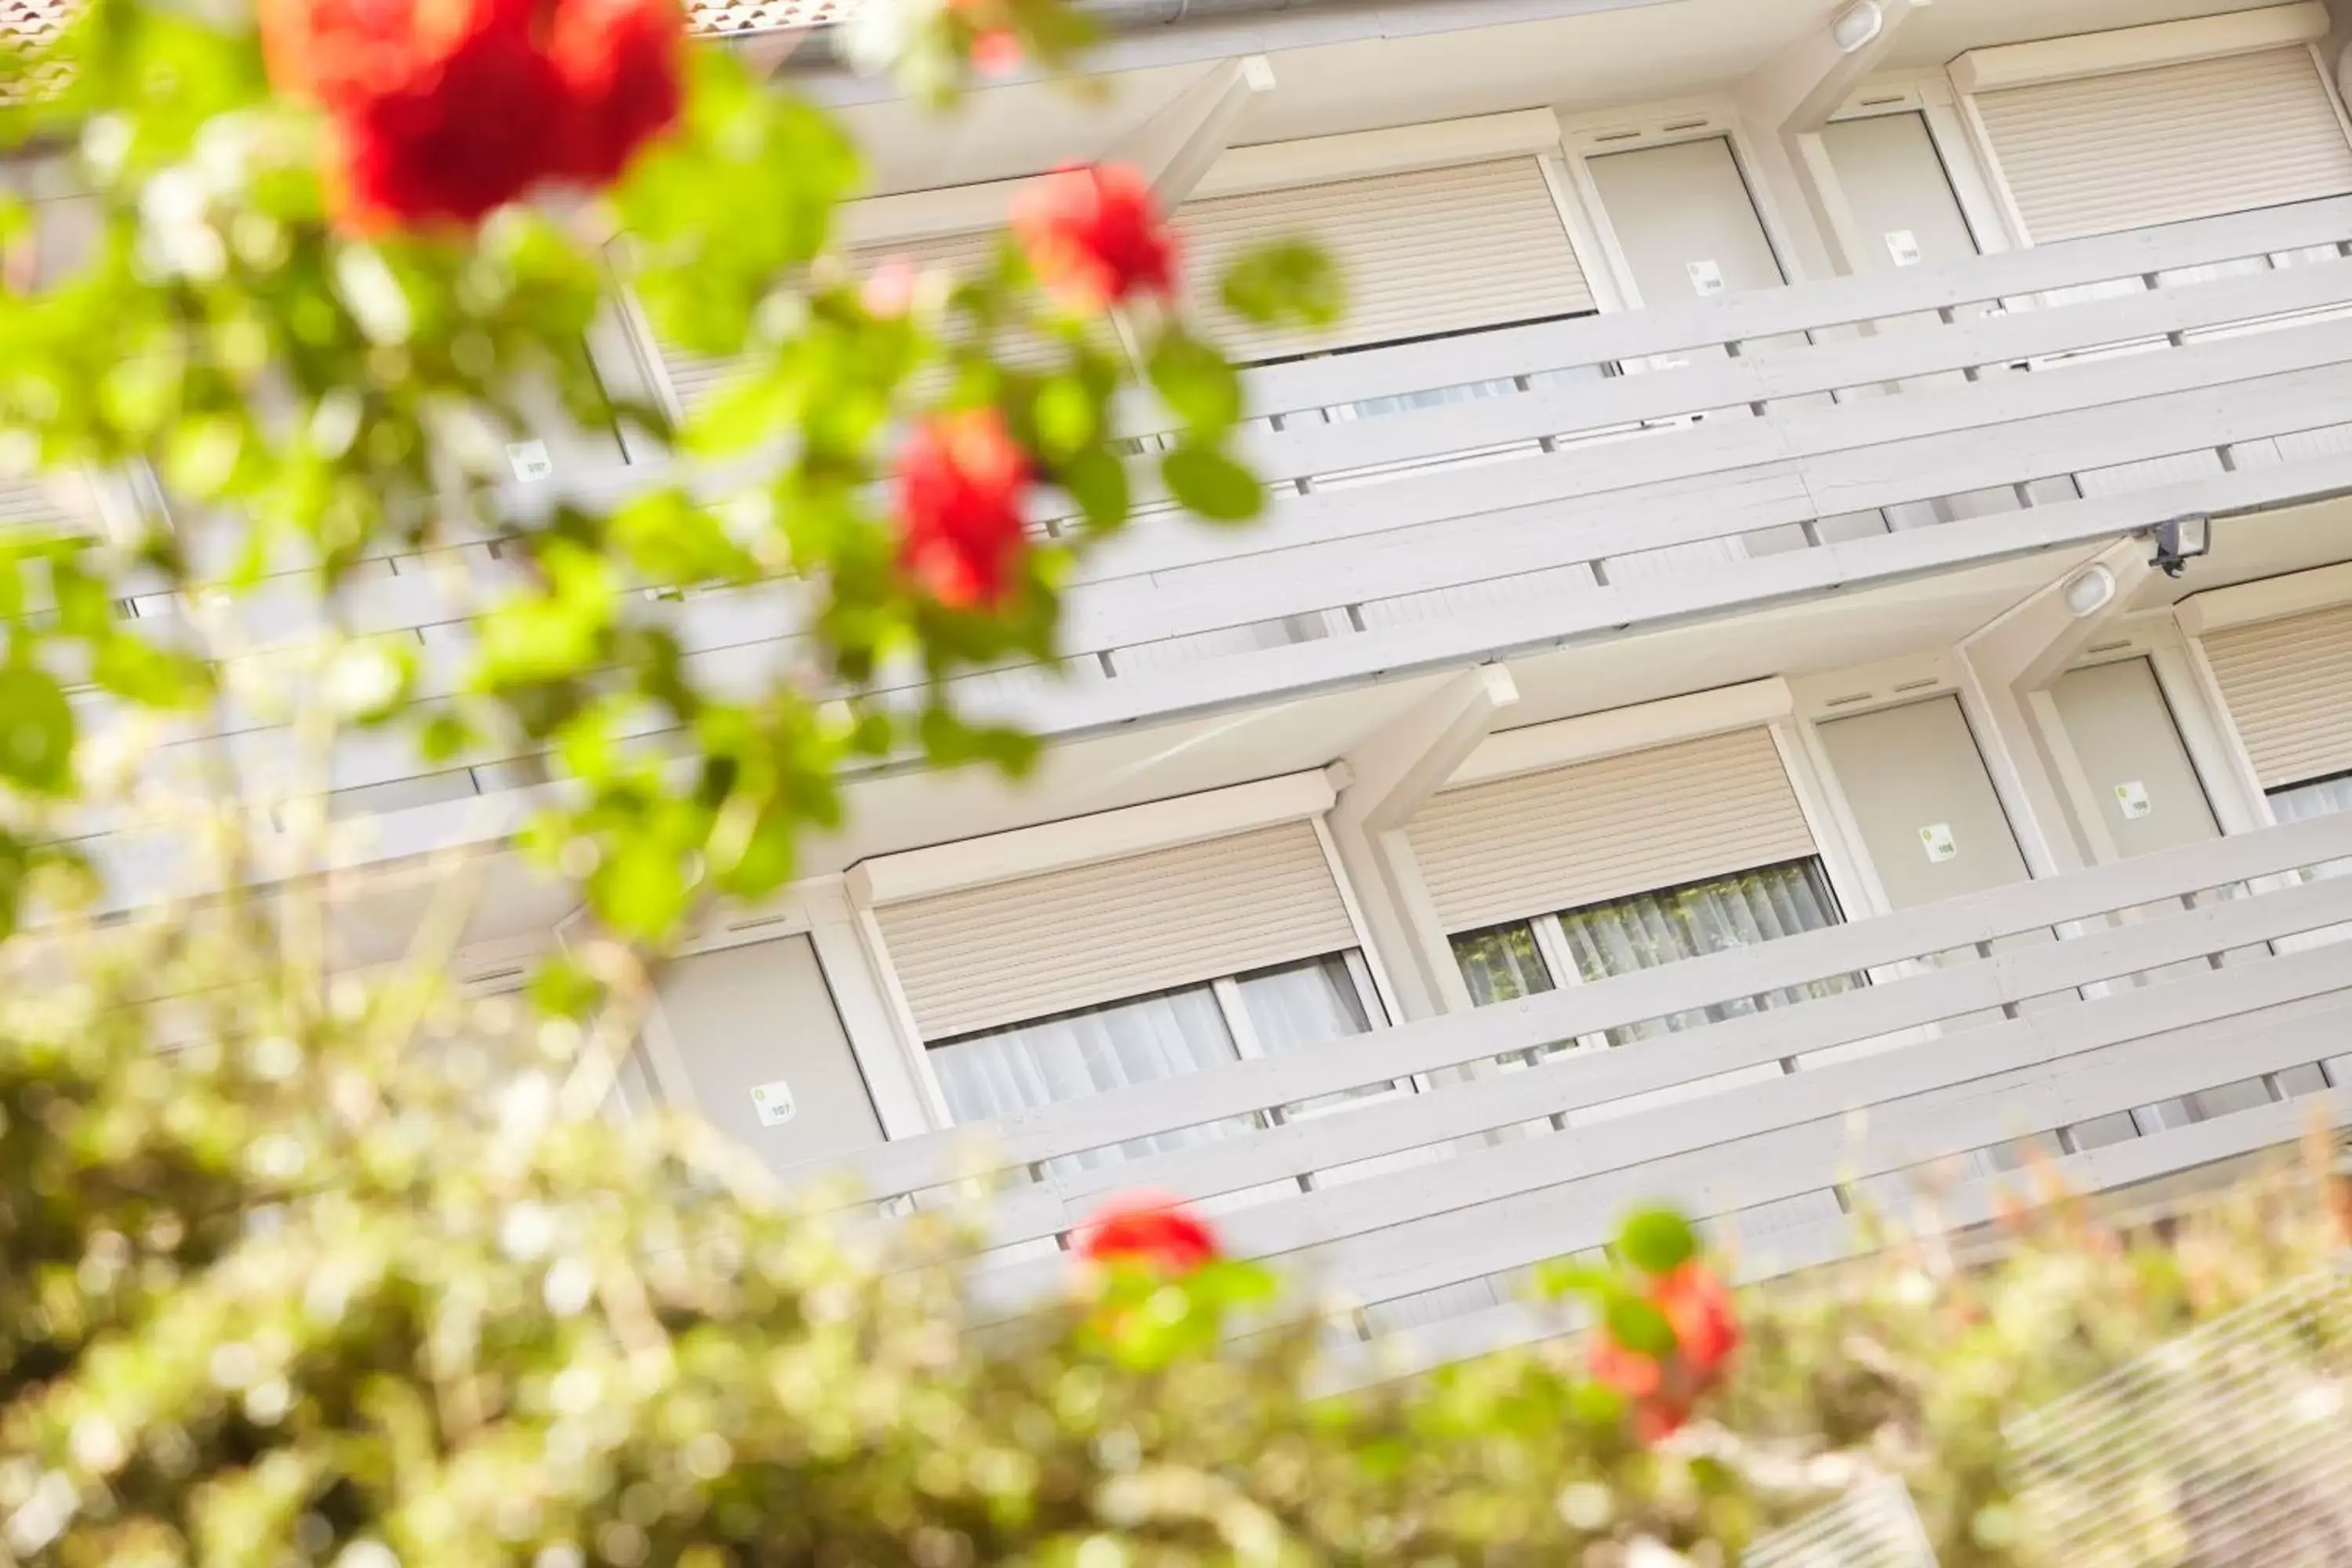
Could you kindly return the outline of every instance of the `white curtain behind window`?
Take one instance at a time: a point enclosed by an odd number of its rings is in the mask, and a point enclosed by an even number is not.
[[[2283,825],[2352,811],[2352,775],[2344,775],[2271,791],[2268,796],[2274,818]],[[2274,950],[2284,953],[2352,939],[2352,927],[2341,925],[2279,939],[2272,943]],[[2325,1065],[2334,1083],[2352,1082],[2352,1057],[2329,1058]],[[2315,868],[2316,876],[2326,878],[2352,875],[2352,859],[2340,859]]]
[[[2274,817],[2282,824],[2306,820],[2352,811],[2352,775],[2345,775],[2274,790],[2268,795]],[[2336,860],[2318,868],[2319,875],[2330,877],[2352,874],[2352,860]]]
[[[1541,956],[1529,922],[1520,921],[1489,930],[1455,936],[1452,940],[1453,952],[1475,1005],[1483,1006],[1497,1002],[1515,1000],[1554,989],[1554,983]]]
[[[1334,954],[1305,963],[1242,977],[1236,984],[1259,1045],[1268,1056],[1337,1038],[1365,1033],[1371,1027],[1369,1012],[1344,955]]]
[[[1834,903],[1816,864],[1803,862],[1756,870],[1565,913],[1559,918],[1570,952],[1584,980],[1598,980],[1710,953],[1767,942],[1839,923]],[[1761,1008],[1837,994],[1860,984],[1855,976],[1836,976],[1756,997],[1738,998],[1612,1030],[1608,1039],[1616,1045],[1756,1012]]]
[[[1168,1079],[1235,1060],[1238,1055],[1211,988],[1202,986],[1118,1003],[934,1046],[929,1057],[952,1116],[959,1124],[982,1121],[1048,1104],[1076,1100],[1129,1085]],[[1235,1129],[1239,1123],[1205,1126],[1157,1135],[1053,1162],[1053,1168],[1094,1168],[1139,1155],[1200,1144]]]

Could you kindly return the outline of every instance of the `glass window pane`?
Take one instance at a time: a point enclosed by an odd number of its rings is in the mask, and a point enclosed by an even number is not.
[[[1334,954],[1301,964],[1241,977],[1236,984],[1259,1046],[1268,1056],[1370,1030],[1372,1025],[1344,954]]]
[[[1538,951],[1531,924],[1524,921],[1452,937],[1453,952],[1475,1005],[1518,999],[1554,989],[1554,983]]]
[[[1594,981],[1840,923],[1840,913],[1817,861],[1806,860],[1750,871],[1566,912],[1559,920],[1581,978]],[[1612,1045],[1756,1012],[1761,1008],[1835,994],[1864,984],[1859,975],[1838,975],[1754,997],[1739,998],[1609,1031]]]
[[[1128,1085],[1168,1079],[1238,1059],[1238,1055],[1212,989],[1202,986],[1116,1003],[933,1045],[928,1053],[950,1111],[958,1124],[982,1121],[1035,1107],[1081,1099]],[[1052,1163],[1054,1168],[1093,1168],[1148,1153],[1196,1145],[1249,1125],[1237,1121],[1160,1134]]]
[[[2308,820],[2352,810],[2352,773],[2282,788],[2267,793],[2274,817],[2282,824]],[[2352,874],[2352,860],[2339,860],[2319,867],[2316,873],[2326,878]]]
[[[1235,983],[1260,1049],[1270,1056],[1370,1031],[1372,1019],[1344,954],[1335,954],[1306,963],[1242,977]],[[1342,1106],[1349,1100],[1388,1094],[1397,1086],[1384,1083],[1360,1086],[1286,1108],[1286,1112],[1314,1112]]]

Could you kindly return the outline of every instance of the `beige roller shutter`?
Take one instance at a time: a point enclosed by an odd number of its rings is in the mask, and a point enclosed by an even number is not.
[[[976,276],[993,268],[1003,229],[991,228],[853,248],[843,258],[852,276],[864,277],[887,260],[903,257],[921,271],[944,270],[961,278]],[[701,356],[665,345],[660,353],[664,367],[681,410],[688,414],[726,388],[739,373],[740,360],[733,356]],[[996,344],[1001,362],[1032,368],[1047,363],[1061,352],[1058,344],[1039,339],[1007,334]],[[919,398],[934,395],[942,389],[938,377],[918,378],[915,389]]]
[[[1499,325],[1592,310],[1592,297],[1535,157],[1522,157],[1194,202],[1180,209],[1176,222],[1185,237],[1188,286],[1203,328],[1238,362],[1258,362],[1303,353]],[[1255,245],[1286,237],[1314,240],[1339,265],[1349,290],[1345,315],[1334,329],[1326,332],[1272,331],[1244,322],[1216,302],[1217,287],[1228,264]]]
[[[2352,152],[2310,52],[2299,45],[2105,76],[2035,84],[1979,94],[1975,100],[2000,167],[2033,242],[2042,243],[2352,193]]]
[[[931,1041],[1355,947],[1356,938],[1312,824],[1302,822],[885,907],[877,911],[892,963],[924,1039]]]
[[[2352,605],[2209,633],[2202,642],[2230,713],[2250,753],[2263,787],[2269,789],[2352,771]]]
[[[1443,792],[1415,816],[1407,832],[1444,929],[1453,932],[1559,911],[1812,855],[1813,843],[1769,731],[1756,729]]]

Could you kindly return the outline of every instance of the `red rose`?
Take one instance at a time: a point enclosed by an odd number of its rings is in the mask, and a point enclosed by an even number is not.
[[[278,90],[324,108],[332,120],[340,166],[331,175],[346,218],[362,228],[434,223],[469,225],[545,181],[609,184],[638,147],[674,120],[678,110],[682,19],[669,0],[260,0],[258,16],[266,60]]]
[[[1587,1341],[1587,1363],[1594,1379],[1627,1399],[1637,1439],[1645,1444],[1657,1442],[1682,1427],[1700,1396],[1718,1383],[1741,1338],[1729,1292],[1719,1279],[1701,1263],[1690,1261],[1651,1281],[1643,1297],[1664,1315],[1675,1338],[1675,1349],[1659,1357],[1619,1345],[1604,1324]]]
[[[1137,1259],[1171,1277],[1187,1273],[1221,1256],[1217,1241],[1211,1228],[1177,1200],[1152,1194],[1124,1194],[1104,1205],[1088,1221],[1079,1247],[1082,1257],[1099,1264],[1117,1259]]]
[[[1603,1330],[1594,1334],[1586,1346],[1589,1368],[1596,1381],[1633,1401],[1644,1400],[1657,1394],[1663,1379],[1663,1369],[1658,1358],[1622,1347]]]
[[[1731,1296],[1721,1279],[1697,1261],[1688,1261],[1653,1282],[1651,1299],[1665,1317],[1675,1335],[1677,1354],[1696,1376],[1707,1381],[1717,1375],[1741,1340]]]
[[[1115,164],[1066,168],[1048,176],[1024,194],[1013,213],[1013,227],[1041,285],[1076,309],[1097,310],[1139,292],[1166,296],[1176,284],[1177,237],[1163,223],[1149,183],[1132,167]]]
[[[996,606],[1010,594],[1026,542],[1021,503],[1032,475],[1027,457],[1013,441],[996,409],[983,407],[934,416],[917,428],[899,453],[901,570],[942,603],[955,607]]]
[[[570,114],[569,101],[550,61],[521,32],[491,26],[471,35],[428,79],[411,90],[349,102],[335,114],[343,154],[341,195],[346,218],[362,230],[446,223],[471,226],[497,207],[520,196],[548,174],[551,127]]]
[[[559,156],[562,174],[596,187],[618,178],[635,151],[675,121],[681,109],[682,19],[672,0],[563,0],[556,13],[548,46],[551,62],[570,98],[572,118]]]
[[[257,17],[265,59],[272,83],[282,94],[333,109],[364,99],[412,90],[483,29],[505,23],[520,33],[528,32],[529,10],[527,4],[493,4],[487,0],[257,0]]]

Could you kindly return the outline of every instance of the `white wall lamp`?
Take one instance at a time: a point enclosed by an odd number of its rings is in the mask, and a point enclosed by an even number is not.
[[[2069,580],[2063,590],[2063,600],[2070,612],[2077,618],[2088,617],[2101,611],[2114,599],[2116,590],[2116,580],[2105,565],[2094,564]]]
[[[1878,37],[1884,27],[1884,16],[1876,0],[1859,0],[1835,17],[1831,30],[1832,40],[1843,52],[1851,53],[1857,51]]]
[[[2151,563],[2171,578],[2181,577],[2188,561],[2208,555],[2210,548],[2210,517],[2205,514],[2187,514],[2158,523],[2149,532],[2156,550]]]

